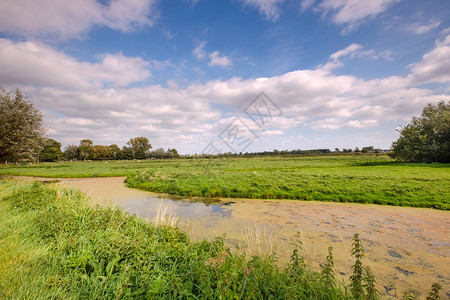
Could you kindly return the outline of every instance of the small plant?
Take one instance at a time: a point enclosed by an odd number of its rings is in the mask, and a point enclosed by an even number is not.
[[[360,239],[358,234],[356,233],[353,238],[352,250],[352,254],[355,258],[355,262],[352,268],[353,272],[350,278],[350,289],[351,293],[355,299],[361,299],[364,297],[363,282],[363,274],[362,259],[364,256],[364,250]]]
[[[408,290],[410,291],[406,291],[402,292],[402,300],[414,300],[418,299],[419,293],[417,291],[413,290]]]
[[[365,273],[364,280],[363,278],[364,283],[363,287],[365,288],[366,294],[366,298],[367,300],[371,300],[378,299],[379,294],[380,294],[378,290],[376,289],[375,284],[376,282],[375,277],[372,272],[369,266],[368,266],[364,268]]]
[[[426,298],[426,300],[436,300],[440,299],[440,295],[439,294],[441,289],[441,285],[438,283],[433,283],[432,286],[431,290],[429,294]]]
[[[328,249],[328,255],[326,258],[326,262],[321,271],[322,279],[324,283],[327,288],[335,288],[336,286],[335,274],[334,269],[334,260],[332,250],[334,249],[330,246]]]
[[[295,277],[299,275],[301,273],[303,273],[305,266],[304,257],[299,255],[299,252],[302,248],[303,243],[301,240],[301,233],[299,232],[298,231],[295,237],[296,239],[294,243],[291,244],[295,247],[290,258],[290,273],[291,277]]]

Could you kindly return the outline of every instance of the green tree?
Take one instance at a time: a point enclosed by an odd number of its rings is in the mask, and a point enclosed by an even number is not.
[[[80,141],[80,144],[78,148],[78,159],[81,160],[88,160],[92,159],[93,154],[93,150],[94,146],[93,145],[93,141],[88,139],[84,139]]]
[[[399,130],[400,134],[399,139],[392,144],[392,151],[389,155],[398,161],[409,162],[435,162],[450,163],[450,102],[446,103],[442,101],[435,105],[429,103],[423,110],[421,117],[417,118],[415,116],[407,126],[403,127]]]
[[[99,145],[94,145],[92,149],[92,159],[95,160],[106,160],[110,159],[111,155],[111,151],[109,146]]]
[[[169,152],[173,153],[173,157],[178,158],[180,157],[180,155],[176,149],[174,148],[170,149],[169,147],[168,152]]]
[[[61,150],[61,143],[55,140],[51,139],[45,139],[43,144],[43,148],[40,159],[44,162],[54,162],[62,160],[63,154]]]
[[[9,93],[0,87],[0,161],[6,163],[11,162],[13,163],[23,161],[37,160],[39,154],[42,149],[42,142],[46,129],[44,126],[42,113],[37,109],[33,105],[27,98],[23,96],[20,90],[17,88],[14,94]]]
[[[138,137],[134,138],[131,138],[127,143],[127,147],[123,148],[127,148],[131,151],[132,157],[133,158],[140,159],[144,159],[148,150],[152,148],[151,144],[150,144],[148,139],[145,137]]]
[[[109,146],[110,154],[110,158],[108,159],[116,160],[121,158],[121,151],[119,147],[115,144],[113,144]]]
[[[77,160],[78,158],[78,146],[74,145],[68,145],[67,147],[66,145],[64,152],[63,151],[63,156],[64,160],[68,160],[66,161],[73,160]]]
[[[362,153],[366,153],[371,152],[375,149],[374,148],[373,146],[365,146],[367,147],[363,147],[361,151]]]

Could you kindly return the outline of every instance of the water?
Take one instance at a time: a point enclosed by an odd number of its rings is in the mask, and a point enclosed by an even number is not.
[[[163,214],[180,220],[179,225],[195,240],[212,239],[216,236],[224,234],[232,247],[244,248],[253,253],[263,255],[276,251],[283,262],[288,260],[296,234],[300,233],[305,260],[318,270],[320,264],[324,262],[328,246],[333,246],[337,272],[348,278],[353,261],[350,256],[353,233],[359,233],[366,253],[363,263],[370,266],[377,279],[379,288],[385,296],[394,297],[396,287],[398,296],[405,289],[416,289],[424,294],[429,291],[432,283],[437,281],[442,285],[445,293],[450,293],[450,212],[427,209],[370,205],[280,200],[263,200],[233,199],[233,204],[207,204],[186,199],[175,199],[167,195],[162,195],[126,188],[123,182],[124,178],[92,178],[62,180],[65,185],[79,188],[100,203],[114,203],[131,213],[152,220]]]
[[[166,214],[186,220],[191,220],[201,218],[210,217],[231,218],[231,210],[228,205],[206,204],[199,202],[195,202],[179,200],[174,200],[164,197],[139,197],[137,198],[126,199],[120,198],[112,198],[113,201],[121,206],[127,211],[138,216],[151,219],[156,217],[158,213],[165,212]]]

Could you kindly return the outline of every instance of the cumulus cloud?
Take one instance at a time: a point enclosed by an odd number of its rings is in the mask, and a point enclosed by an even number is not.
[[[93,26],[106,26],[112,29],[127,32],[145,26],[152,26],[158,14],[155,8],[156,0],[122,0],[108,1],[108,4],[103,4],[96,0],[81,0],[77,1],[63,0],[54,1],[52,0],[2,0],[0,3],[0,31],[12,33],[30,37],[31,36],[55,36],[61,38],[69,38],[78,37],[86,32]]]
[[[420,84],[434,82],[444,83],[450,81],[450,35],[448,35],[441,41],[437,41],[435,49],[427,53],[423,56],[421,61],[413,65],[411,73],[408,77],[412,84]]]
[[[206,41],[201,41],[203,42],[197,42],[197,46],[194,48],[192,52],[195,57],[200,60],[205,58],[207,56],[209,57],[209,61],[208,65],[211,67],[215,67],[228,68],[232,66],[232,61],[230,57],[228,56],[223,55],[217,50],[212,52],[208,54],[206,50],[205,49]],[[195,70],[199,71],[198,69]]]
[[[145,80],[149,78],[151,74],[148,69],[149,63],[138,57],[127,57],[120,53],[98,55],[99,63],[94,63],[80,62],[73,58],[46,45],[36,42],[13,42],[7,39],[0,39],[0,73],[0,81],[5,84],[40,85],[79,89],[96,88],[102,87],[106,84],[111,84],[114,86],[126,86],[131,83]]]
[[[283,0],[242,0],[245,5],[257,8],[261,14],[265,16],[267,20],[272,21],[277,21],[279,18],[280,14],[280,10],[279,5],[285,1]]]
[[[329,13],[334,23],[345,26],[341,33],[346,34],[354,30],[362,23],[373,18],[387,10],[392,4],[400,0],[368,0],[364,1],[356,0],[321,0],[313,9],[318,12],[321,12],[324,17]],[[312,5],[317,1],[308,0],[304,0],[302,3],[302,11],[314,6]]]
[[[17,76],[9,82],[22,88],[26,94],[32,95],[33,102],[45,112],[46,120],[52,128],[52,136],[66,144],[76,143],[83,138],[90,138],[99,144],[123,144],[131,137],[143,135],[150,138],[153,144],[165,147],[175,147],[184,152],[199,152],[213,139],[237,116],[247,123],[267,145],[283,145],[287,147],[297,147],[284,142],[292,132],[316,135],[318,131],[334,131],[344,129],[358,130],[363,133],[394,122],[392,133],[399,122],[408,122],[412,115],[417,115],[427,103],[450,99],[450,95],[440,94],[420,85],[424,83],[450,83],[450,35],[440,41],[413,66],[408,76],[395,76],[366,80],[349,75],[337,75],[325,65],[311,70],[298,70],[274,77],[245,79],[237,77],[226,80],[214,80],[204,83],[195,82],[181,87],[172,83],[165,87],[154,85],[139,87],[95,87],[95,82],[102,84],[106,81],[118,84],[121,80],[120,66],[128,64],[131,58],[106,53],[97,64],[83,63],[42,45],[23,43],[14,43],[4,40],[0,51],[18,51],[27,64],[34,68],[38,66],[42,72],[55,72],[40,86],[36,84],[40,78],[35,74],[27,75],[26,80]],[[242,111],[263,90],[282,110],[283,114],[268,120],[263,131],[247,117]],[[357,43],[330,55],[329,62],[338,62],[347,57],[359,55],[365,49]],[[65,78],[63,73],[58,73],[39,61],[52,58],[57,59],[48,64],[62,65],[74,77]],[[389,145],[393,137],[389,136],[376,141]],[[114,73],[119,78],[105,77],[108,73]],[[2,82],[7,78],[6,73],[0,73]],[[76,71],[90,78],[84,79]],[[0,57],[11,57],[2,53]],[[71,80],[78,83],[68,85]],[[306,136],[301,143],[308,141]],[[316,146],[320,142],[313,141]]]
[[[232,60],[227,56],[221,55],[219,51],[215,51],[209,54],[210,62],[207,64],[212,67],[216,66],[224,68],[227,68],[231,66],[232,64]]]

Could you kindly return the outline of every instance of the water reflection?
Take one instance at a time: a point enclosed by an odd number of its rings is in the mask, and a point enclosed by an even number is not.
[[[112,199],[115,203],[124,208],[127,212],[138,215],[137,216],[151,219],[162,213],[188,220],[210,217],[212,216],[224,218],[230,218],[232,209],[229,205],[208,204],[197,202],[192,202],[180,200],[176,200],[159,197],[142,197],[125,199],[121,197]]]

